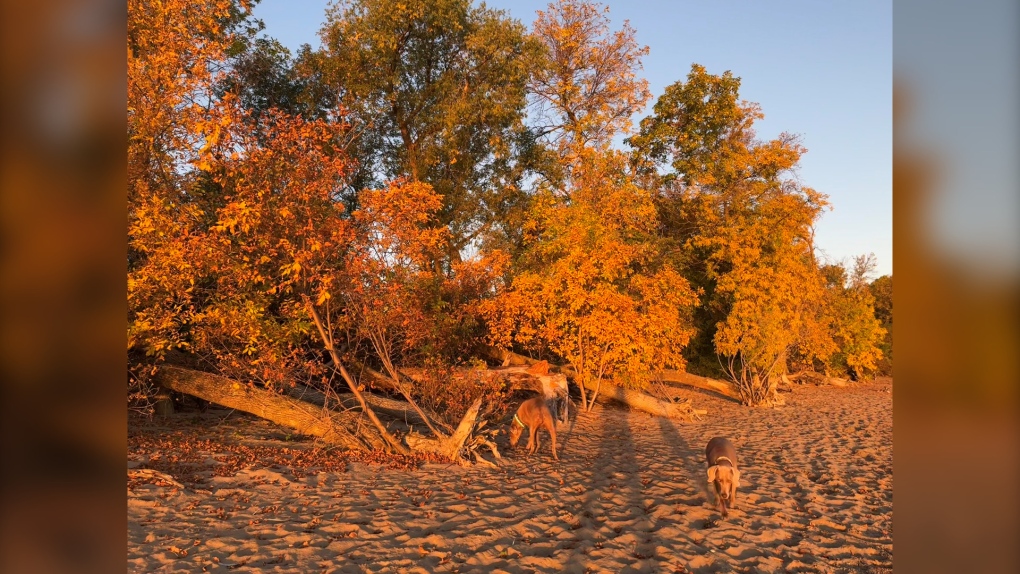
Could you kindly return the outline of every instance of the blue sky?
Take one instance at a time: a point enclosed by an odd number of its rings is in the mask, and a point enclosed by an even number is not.
[[[833,262],[868,252],[877,257],[877,275],[892,274],[892,1],[860,0],[845,2],[793,1],[771,2],[733,1],[658,1],[622,2],[608,1],[614,29],[629,19],[640,43],[650,47],[650,53],[642,62],[653,95],[647,111],[667,85],[685,78],[693,62],[704,65],[709,73],[720,74],[728,70],[742,79],[741,97],[760,104],[766,118],[757,124],[758,137],[766,140],[784,131],[799,134],[808,152],[802,159],[798,176],[802,183],[828,195],[833,208],[823,215],[816,228],[816,247]],[[319,46],[318,32],[325,19],[326,0],[262,0],[254,12],[266,25],[265,33],[294,51],[303,43]],[[536,10],[546,7],[547,1],[487,1],[489,6],[507,10],[511,16],[531,25]]]

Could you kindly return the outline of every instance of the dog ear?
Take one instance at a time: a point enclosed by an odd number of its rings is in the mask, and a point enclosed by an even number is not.
[[[739,487],[740,482],[739,484],[740,473],[737,469],[733,469],[732,473],[733,475],[733,485],[734,489]]]
[[[718,466],[712,466],[707,469],[708,482],[711,483],[716,480],[716,475],[718,470]]]

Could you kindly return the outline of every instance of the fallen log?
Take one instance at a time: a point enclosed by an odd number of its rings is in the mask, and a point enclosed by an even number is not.
[[[240,410],[294,429],[303,434],[318,437],[327,443],[354,450],[383,449],[385,445],[381,438],[373,434],[367,425],[358,425],[357,414],[329,411],[312,404],[246,385],[228,378],[204,372],[164,365],[157,374],[157,382],[167,388],[230,408]],[[360,432],[356,435],[348,429],[359,427]]]
[[[830,385],[838,387],[846,387],[849,382],[845,379],[834,377],[830,377],[823,374],[812,371],[802,371],[795,374],[788,375],[785,382],[789,383],[790,380],[801,380],[815,384],[816,386],[825,385]]]
[[[356,368],[363,380],[367,376],[369,386],[380,389],[401,394],[409,399],[406,388],[398,388],[393,379],[356,360],[351,360],[352,366]],[[441,437],[453,430],[450,426],[445,423],[433,412],[405,401],[393,401],[415,410],[419,422],[430,428],[436,436]],[[401,372],[397,373],[407,381],[413,382],[417,380]],[[375,399],[393,400],[374,395]],[[365,397],[374,409],[375,407],[371,399]],[[433,425],[441,427],[441,431],[437,430]],[[385,403],[380,403],[386,408]]]
[[[139,479],[160,481],[171,485],[181,489],[185,486],[168,474],[151,469],[129,469],[127,472],[129,479]]]
[[[294,429],[301,433],[322,438],[325,442],[357,450],[365,450],[366,446],[381,451],[386,447],[381,438],[372,434],[372,427],[362,424],[360,438],[347,430],[357,425],[358,414],[333,411],[326,407],[328,397],[317,390],[301,386],[290,392],[299,395],[302,400],[251,387],[225,377],[178,367],[164,366],[157,375],[157,381],[164,387],[230,408],[237,409]],[[477,421],[482,400],[478,398],[470,407],[451,436],[442,438],[426,437],[412,431],[406,435],[405,441],[412,451],[437,453],[453,460],[461,460],[460,454]],[[395,414],[414,413],[413,409],[399,401],[362,393],[362,399],[386,405],[380,412],[390,411]],[[361,405],[354,396],[336,395],[341,404]]]
[[[406,402],[381,396],[363,391],[363,399],[379,414],[401,421],[409,425],[415,424],[427,426],[416,411]],[[345,409],[360,409],[360,404],[352,394],[346,393],[336,393],[329,397],[320,391],[304,385],[297,385],[287,390],[287,394],[293,398],[323,407],[328,405],[333,409],[333,403]]]
[[[664,370],[661,377],[664,382],[676,383],[714,392],[739,402],[741,400],[738,392],[729,382],[696,375],[682,371],[670,370]]]
[[[612,399],[625,404],[638,410],[665,417],[690,419],[693,415],[702,414],[706,411],[693,409],[689,403],[673,403],[659,399],[641,391],[623,388],[603,380],[598,387],[592,382],[585,383],[585,387],[592,391],[598,390],[600,399]],[[511,352],[491,347],[487,350],[493,358],[500,361],[505,365],[534,365],[540,362]],[[579,378],[570,366],[560,366],[552,365],[555,370],[574,379],[576,385]],[[511,371],[517,367],[508,367]]]
[[[620,387],[603,380],[598,388],[592,381],[585,385],[590,391],[599,391],[599,397],[616,400],[636,409],[652,414],[669,418],[689,418],[693,411],[689,403],[673,403],[661,400],[641,391]]]

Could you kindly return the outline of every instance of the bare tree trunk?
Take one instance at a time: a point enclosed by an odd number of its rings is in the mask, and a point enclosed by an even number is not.
[[[318,329],[323,342],[333,361],[335,366],[358,400],[363,411],[369,418],[391,449],[401,454],[410,454],[409,450],[394,437],[385,427],[365,400],[361,393],[356,382],[343,365],[334,347],[332,335],[327,332],[315,307],[308,296],[304,295],[306,306]]]
[[[603,380],[601,376],[596,379],[594,388],[592,389],[592,393],[589,404],[587,410],[589,412],[593,409],[596,399],[598,398]]]
[[[363,391],[362,395],[366,402],[378,413],[399,420],[403,421],[407,424],[418,424],[427,426],[412,407],[405,402],[380,396]],[[310,402],[319,406],[324,406],[331,400],[339,403],[345,409],[360,409],[360,404],[354,396],[346,393],[328,397],[323,393],[313,388],[302,385],[298,385],[287,390],[287,394],[296,399]]]
[[[156,415],[162,417],[167,417],[173,415],[175,410],[171,395],[168,390],[161,390],[157,392],[155,399],[154,410]]]
[[[623,388],[604,381],[600,384],[602,396],[626,404],[632,408],[660,416],[672,418],[689,418],[694,412],[689,405],[666,402],[641,391]],[[595,386],[591,382],[589,385]]]
[[[230,408],[237,409],[294,429],[303,434],[319,437],[326,442],[355,450],[366,450],[366,441],[371,448],[383,448],[384,444],[378,436],[362,433],[361,440],[349,430],[357,425],[357,416],[353,414],[330,412],[314,405],[243,384],[234,380],[208,373],[169,366],[160,367],[157,377],[158,382],[167,388],[194,396]]]
[[[407,391],[404,383],[401,379],[400,373],[393,364],[389,352],[389,347],[382,338],[386,335],[378,333],[374,333],[370,338],[383,365],[389,375],[394,386],[412,408],[417,412],[421,419],[437,439],[444,439],[448,437],[446,435],[435,428],[427,416],[411,397]]]
[[[728,358],[728,365],[729,375],[735,383],[743,404],[750,406],[774,406],[783,404],[784,400],[776,392],[777,380],[776,367],[785,356],[785,352],[777,355],[770,366],[762,373],[752,361],[746,360],[742,354]],[[739,368],[736,366],[739,358]]]
[[[592,399],[592,404],[590,405],[587,399],[585,388],[585,385],[580,383],[580,379],[579,375],[574,377],[580,392],[582,405],[584,412],[590,412],[594,401],[594,396]],[[583,364],[584,353],[582,349],[580,362]],[[580,334],[578,337],[578,344],[580,349],[581,341]]]

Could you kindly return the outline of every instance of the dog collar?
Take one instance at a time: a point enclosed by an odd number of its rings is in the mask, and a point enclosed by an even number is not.
[[[716,464],[717,466],[720,461],[725,461],[731,465],[732,467],[733,465],[732,461],[729,458],[724,456],[717,457],[715,465]]]
[[[517,414],[515,413],[513,418],[513,422],[519,424],[522,428],[526,428],[526,425],[519,419]]]

